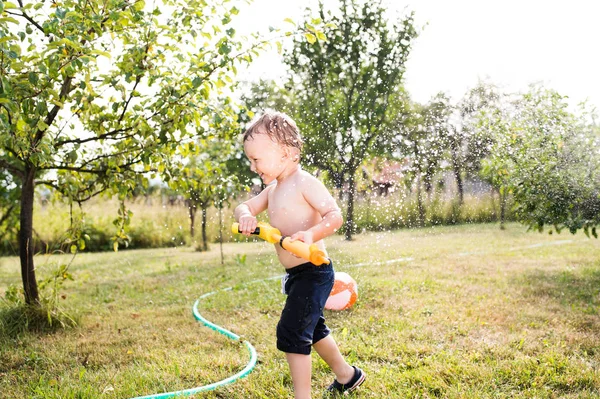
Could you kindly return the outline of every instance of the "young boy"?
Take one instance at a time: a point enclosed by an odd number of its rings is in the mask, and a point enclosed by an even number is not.
[[[261,193],[236,207],[235,217],[243,234],[250,235],[257,226],[256,215],[267,209],[271,225],[279,229],[282,235],[311,244],[315,244],[326,254],[325,246],[322,239],[334,233],[342,224],[341,212],[335,201],[324,185],[312,175],[302,170],[299,163],[303,143],[295,122],[288,116],[280,112],[267,111],[246,130],[243,137],[245,153],[251,164],[251,170],[259,175],[266,187]],[[332,264],[317,266],[291,254],[276,243],[277,256],[287,272],[284,290],[288,296],[277,327],[277,348],[285,353],[290,369],[296,399],[309,399],[311,394],[311,345],[335,373],[336,378],[327,390],[334,392],[352,391],[364,381],[366,375],[362,370],[347,363],[342,356],[323,318],[323,308],[334,284],[334,272]]]

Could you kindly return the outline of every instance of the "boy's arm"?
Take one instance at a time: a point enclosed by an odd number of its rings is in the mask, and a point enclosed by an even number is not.
[[[234,216],[239,225],[239,229],[241,233],[247,236],[251,235],[256,228],[257,224],[256,215],[257,215],[267,209],[268,205],[268,193],[272,187],[269,186],[256,196],[238,205],[235,209]]]
[[[333,234],[342,226],[343,220],[341,211],[336,202],[322,182],[312,176],[306,178],[306,183],[301,190],[304,198],[312,207],[318,211],[322,218],[321,222],[304,231],[298,232],[291,236],[292,241],[298,239],[311,244]]]

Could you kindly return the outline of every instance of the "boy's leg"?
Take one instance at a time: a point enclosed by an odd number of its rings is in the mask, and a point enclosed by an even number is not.
[[[336,376],[336,379],[339,383],[344,384],[348,383],[354,376],[354,368],[347,363],[341,354],[337,345],[337,344],[331,335],[329,335],[312,345],[322,359],[328,364]]]
[[[295,399],[311,399],[311,356],[302,354],[290,353],[286,353],[286,358],[288,362],[294,388],[294,395]]]

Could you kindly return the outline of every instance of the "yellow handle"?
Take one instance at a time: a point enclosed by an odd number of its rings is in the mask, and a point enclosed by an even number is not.
[[[277,229],[264,222],[258,222],[256,230],[251,234],[257,235],[262,239],[270,243],[274,244],[279,242],[281,238],[281,232]],[[240,234],[241,232],[239,229],[239,223],[232,223],[232,233],[236,234]]]
[[[281,242],[281,246],[286,250],[318,266],[331,263],[325,255],[315,244],[309,245],[301,241],[293,241],[288,237],[286,237],[281,241],[282,236],[279,230],[266,223],[259,222],[256,229],[252,234],[257,235],[262,239],[270,243],[277,244]],[[235,235],[240,233],[238,223],[232,223],[232,231]]]
[[[301,241],[292,241],[289,237],[285,237],[282,243],[282,247],[286,250],[293,253],[298,256],[305,259],[318,266],[330,263],[329,259],[325,257],[324,253],[314,244],[309,245]]]

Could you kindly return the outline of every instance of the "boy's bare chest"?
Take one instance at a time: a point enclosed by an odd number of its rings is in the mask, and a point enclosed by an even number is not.
[[[275,187],[270,193],[268,201],[268,210],[269,214],[282,214],[297,211],[295,212],[301,211],[304,206],[306,206],[306,201],[298,190],[291,188]]]
[[[283,230],[287,230],[288,227],[295,232],[301,227],[305,226],[314,219],[315,209],[310,206],[300,191],[294,189],[293,187],[289,189],[281,187],[277,187],[269,194],[268,207],[268,213],[271,224],[279,228],[285,234]]]

